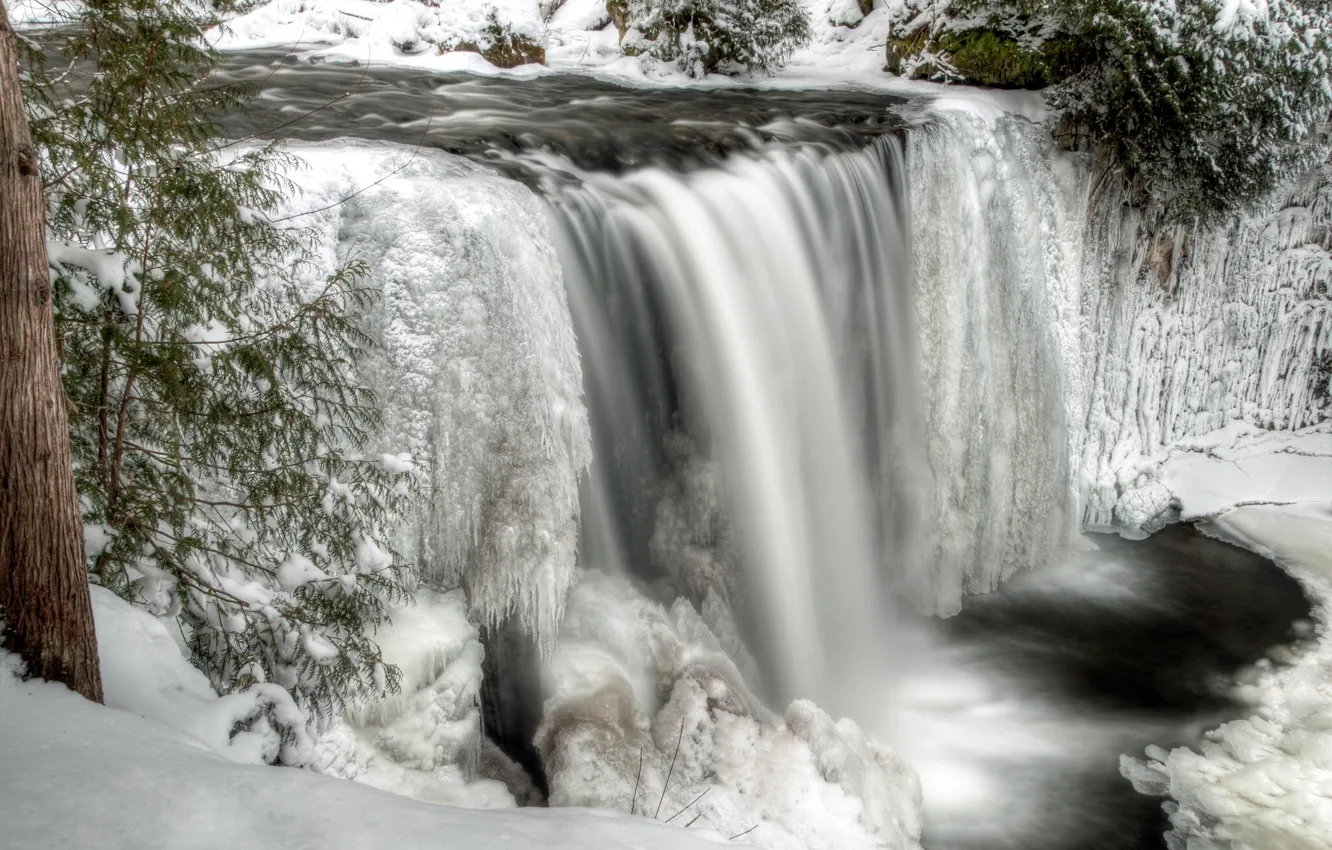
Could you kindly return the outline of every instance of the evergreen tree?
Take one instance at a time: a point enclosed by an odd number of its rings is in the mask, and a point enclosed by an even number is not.
[[[627,51],[656,60],[671,62],[691,76],[700,77],[716,72],[758,71],[768,72],[786,63],[795,49],[809,41],[811,34],[808,12],[799,0],[627,0],[627,29],[622,42]]]
[[[1319,162],[1327,153],[1326,129],[1332,97],[1332,3],[1327,0],[1271,0],[1261,4],[1155,0],[911,0],[889,51],[901,71],[931,78],[1037,88],[1049,85],[1048,101],[1111,146],[1147,199],[1167,203],[1175,217],[1212,220],[1263,199],[1295,174]]]
[[[177,616],[198,664],[222,692],[275,680],[309,709],[328,713],[352,698],[396,687],[396,671],[383,665],[372,635],[389,602],[405,597],[404,572],[387,538],[413,486],[413,473],[396,459],[375,460],[359,453],[379,421],[373,397],[356,383],[354,363],[373,343],[358,327],[358,317],[372,297],[354,261],[327,279],[317,271],[310,234],[273,216],[289,185],[283,175],[299,164],[280,145],[223,141],[211,117],[244,106],[249,89],[211,81],[217,58],[204,36],[227,6],[133,0],[89,0],[56,75],[36,64],[27,79],[32,128],[42,156],[50,214],[50,252],[76,478],[87,530],[89,564],[96,580],[162,616]]]

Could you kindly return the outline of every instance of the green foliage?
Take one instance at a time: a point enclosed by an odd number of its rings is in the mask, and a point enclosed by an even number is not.
[[[76,478],[87,525],[91,568],[102,583],[159,614],[177,616],[198,664],[222,692],[269,679],[287,688],[308,709],[326,713],[350,699],[396,687],[397,671],[383,664],[371,636],[391,601],[404,599],[403,570],[386,541],[415,483],[410,473],[358,455],[379,422],[373,396],[355,382],[354,363],[373,343],[358,327],[358,317],[372,298],[354,262],[325,278],[316,268],[310,233],[272,217],[290,186],[283,175],[298,164],[276,144],[225,142],[208,116],[244,106],[249,89],[211,84],[217,57],[204,39],[215,12],[191,4],[135,0],[91,0],[62,56],[61,74],[35,64],[24,80],[35,139],[42,150],[50,210],[51,255]]]
[[[527,64],[545,64],[545,50],[539,43],[514,31],[500,20],[497,11],[491,7],[487,14],[487,24],[478,42],[462,42],[449,49],[460,51],[480,53],[488,62],[500,68],[512,68]]]
[[[700,77],[717,72],[770,71],[786,63],[796,48],[808,42],[811,36],[808,12],[799,0],[628,0],[627,27],[622,43],[628,52],[672,63],[691,76]]]
[[[915,3],[895,28],[897,47],[889,50],[902,72],[939,79],[1005,86],[1050,86],[1048,101],[1111,147],[1147,199],[1166,205],[1176,218],[1213,220],[1266,198],[1286,180],[1325,156],[1325,142],[1317,137],[1332,102],[1332,3],[1327,0],[1272,0],[1260,15],[1232,14],[1220,4],[1209,0],[1176,3],[1165,0],[929,0]]]

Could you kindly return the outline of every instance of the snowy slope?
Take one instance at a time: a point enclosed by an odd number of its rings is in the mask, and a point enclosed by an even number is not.
[[[12,658],[6,655],[0,679],[0,842],[4,848],[97,847],[101,850],[298,850],[368,850],[374,848],[504,847],[513,850],[582,850],[621,847],[649,850],[700,850],[720,844],[720,836],[696,828],[689,831],[607,811],[529,809],[504,812],[480,812],[423,804],[355,783],[332,779],[306,770],[233,764],[191,737],[130,713],[93,704],[61,686],[37,681],[21,682],[12,674]]]

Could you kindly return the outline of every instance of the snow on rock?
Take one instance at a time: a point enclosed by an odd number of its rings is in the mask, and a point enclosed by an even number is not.
[[[1186,511],[1200,515],[1243,500],[1287,501],[1319,493],[1301,493],[1295,476],[1283,474],[1299,470],[1305,485],[1328,491],[1321,461],[1297,461],[1297,449],[1281,436],[1230,447],[1206,447],[1240,425],[1294,432],[1328,422],[1332,409],[1332,185],[1326,171],[1266,214],[1245,218],[1213,231],[1182,227],[1146,228],[1139,213],[1111,190],[1091,206],[1083,290],[1087,431],[1079,473],[1085,523],[1131,529],[1140,526],[1150,508],[1167,490],[1195,501]],[[1234,488],[1227,496],[1216,489],[1226,477]],[[1259,464],[1256,457],[1266,451],[1272,458]]]
[[[313,767],[323,773],[349,779],[426,802],[473,808],[508,808],[516,804],[501,782],[474,777],[482,738],[479,709],[483,651],[477,628],[467,621],[467,605],[460,591],[440,594],[426,590],[417,593],[415,603],[392,612],[390,621],[375,634],[385,663],[396,665],[402,672],[401,691],[374,704],[354,709],[319,738]]]
[[[920,826],[920,785],[910,767],[848,720],[835,721],[807,700],[796,701],[779,717],[764,709],[695,609],[680,599],[668,610],[640,594],[626,580],[589,572],[574,591],[549,670],[548,698],[536,741],[546,767],[552,806],[594,805],[680,823],[694,822],[770,850],[853,850],[857,848],[919,848]]]
[[[382,295],[369,318],[369,329],[383,341],[382,350],[359,365],[362,380],[375,390],[384,416],[383,432],[374,440],[373,457],[409,457],[422,472],[421,505],[398,536],[398,546],[432,586],[465,587],[474,617],[492,623],[516,613],[545,649],[553,639],[574,573],[578,517],[578,478],[590,460],[590,434],[582,394],[581,367],[558,261],[540,201],[524,186],[450,155],[375,144],[340,141],[334,144],[292,146],[310,167],[292,176],[304,192],[290,204],[295,211],[321,210],[299,220],[316,228],[327,273],[342,257],[354,256],[368,264],[368,283]]]
[[[416,850],[444,847],[488,848],[501,846],[513,850],[586,850],[628,846],[645,850],[701,850],[719,845],[723,837],[699,824],[688,831],[613,812],[533,809],[486,813],[429,805],[309,771],[235,764],[194,739],[154,720],[92,703],[57,684],[17,679],[15,657],[0,652],[0,844],[12,848],[96,847],[100,850],[232,850],[239,847],[272,850],[363,850],[374,846]]]
[[[484,40],[492,10],[495,21],[515,34],[540,40],[544,30],[536,0],[486,0],[482,2],[431,3],[414,0],[339,0],[330,3],[317,0],[270,0],[229,21],[218,37],[220,47],[285,45],[340,44],[354,41],[361,52],[378,61],[398,56],[426,55],[435,57],[464,43],[476,44]]]
[[[1159,471],[1159,484],[1169,491],[1184,520],[1213,516],[1238,505],[1259,502],[1277,504],[1325,501],[1332,499],[1332,421],[1298,431],[1269,431],[1235,420],[1217,432],[1176,442]]]
[[[1325,848],[1332,839],[1332,500],[1320,505],[1242,507],[1217,519],[1216,528],[1222,535],[1278,561],[1300,579],[1317,602],[1313,644],[1288,667],[1260,666],[1256,682],[1244,690],[1254,700],[1254,715],[1231,722],[1210,733],[1198,749],[1149,747],[1145,759],[1121,757],[1121,770],[1140,792],[1171,798],[1164,804],[1172,828],[1166,839],[1171,850],[1264,850]]]
[[[306,719],[285,689],[270,683],[258,683],[243,691],[219,697],[203,674],[183,655],[180,642],[168,631],[177,624],[159,619],[101,587],[90,587],[106,705],[144,717],[186,734],[229,760],[243,764],[306,764],[313,756],[313,745],[306,731]]]

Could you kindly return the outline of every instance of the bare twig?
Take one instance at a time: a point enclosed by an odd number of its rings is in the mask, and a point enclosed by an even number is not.
[[[708,786],[701,794],[674,815],[667,819],[664,823],[669,823],[688,809],[698,802],[711,790],[711,786]]]
[[[365,80],[368,75],[371,65],[368,60],[363,72],[355,85],[348,91],[290,120],[278,125],[217,146],[206,152],[210,154],[252,140],[271,134],[304,120],[317,113],[336,104],[353,95]]]
[[[630,815],[635,814],[637,797],[639,786],[641,779],[641,775],[643,760],[643,750],[640,746],[640,756],[631,806]]]
[[[754,826],[743,832],[736,835],[730,837],[728,840],[734,840],[744,836],[755,830],[759,824],[756,823]]]
[[[677,739],[677,744],[675,749],[661,794],[658,805],[653,817],[658,818],[664,798],[667,792],[682,740],[685,721],[682,717],[679,735]]]
[[[311,215],[328,210],[341,205],[399,173],[410,165],[418,156],[425,139],[429,132],[433,121],[433,115],[427,121],[425,130],[414,148],[411,156],[403,163],[381,177],[346,196],[328,205],[314,209],[271,220],[270,224],[278,224],[296,218]]]
[[[694,817],[694,818],[689,821],[684,828],[688,829],[703,816],[701,812]]]

